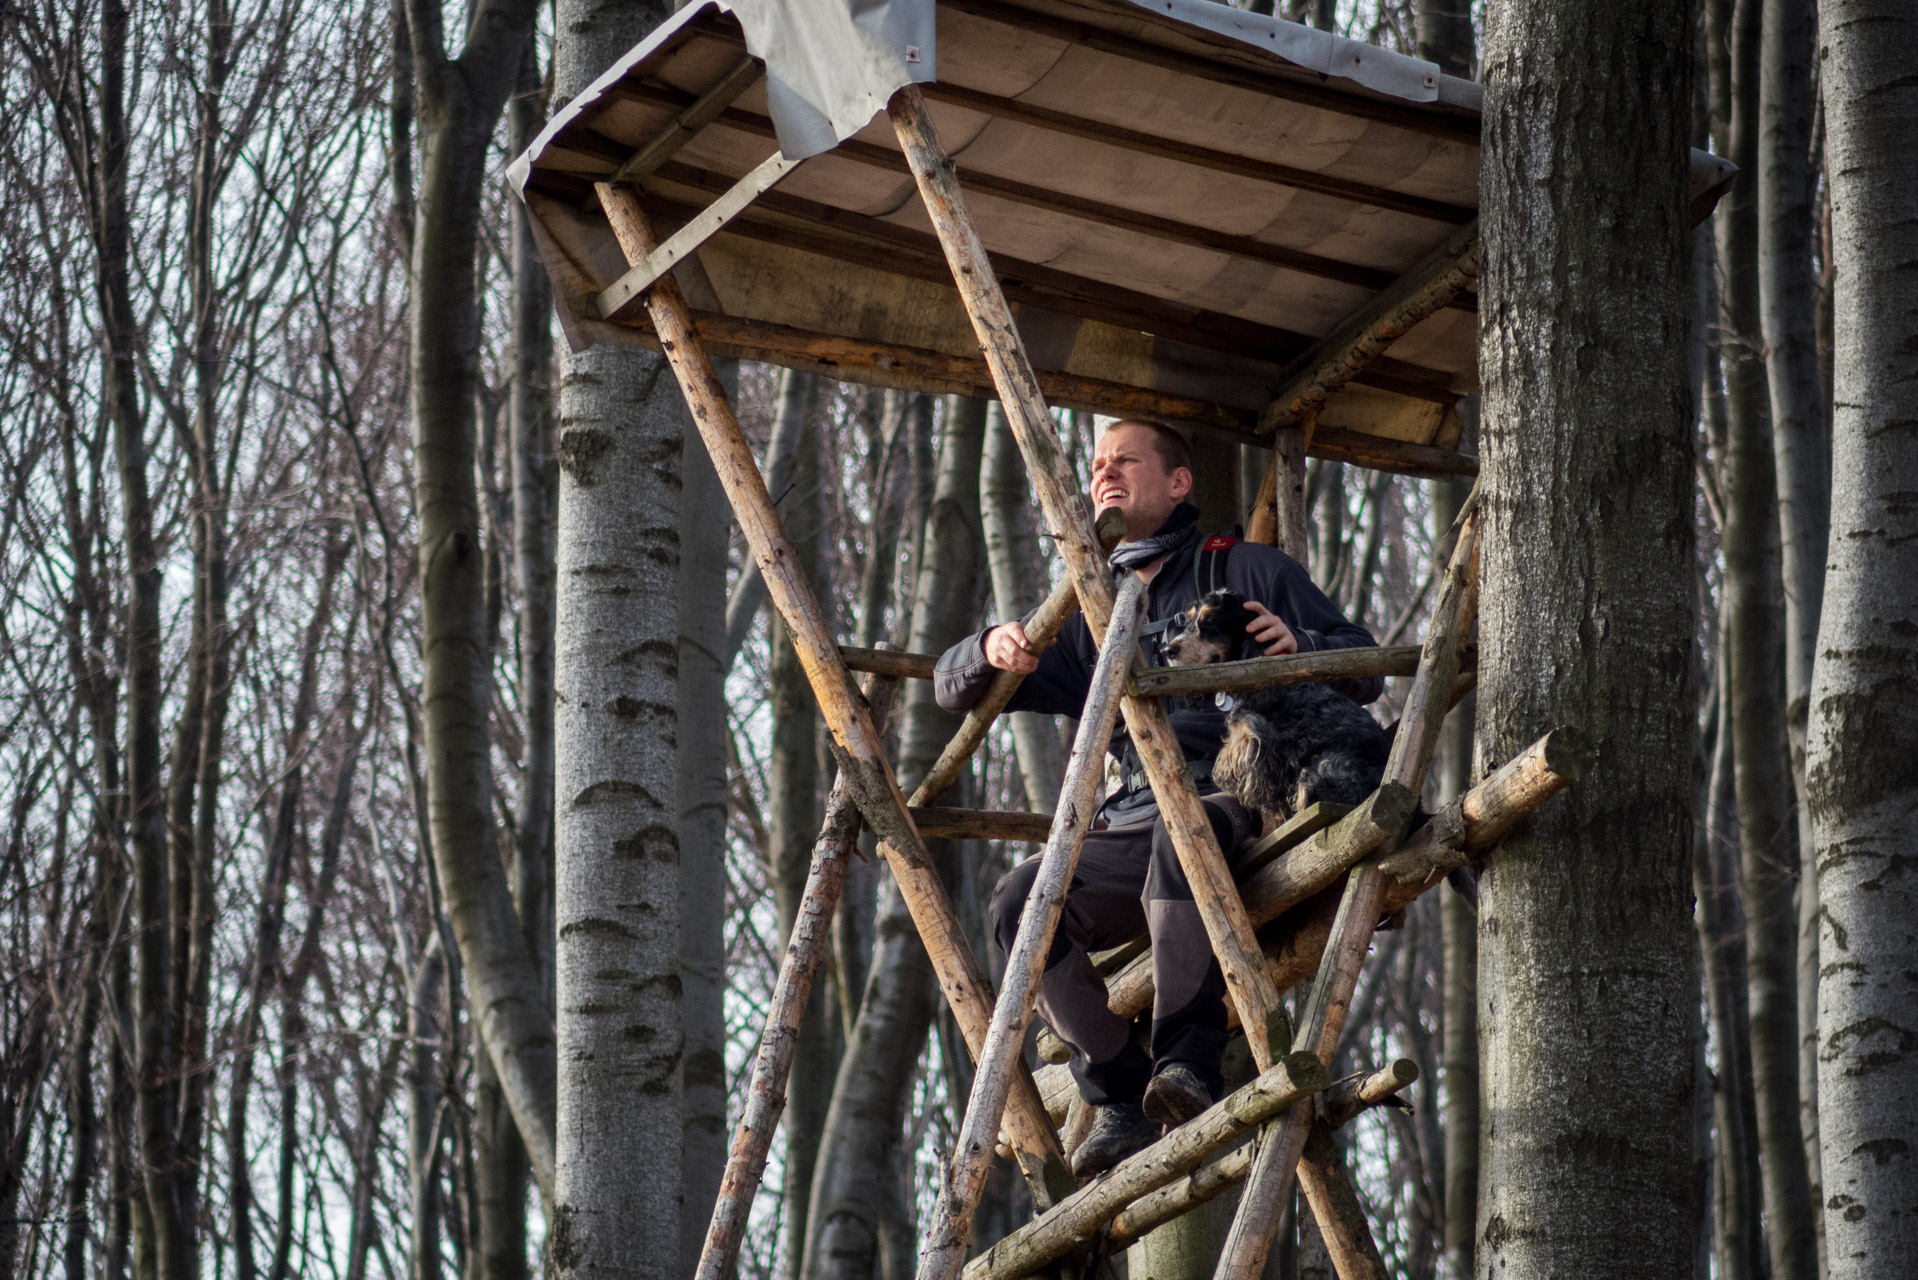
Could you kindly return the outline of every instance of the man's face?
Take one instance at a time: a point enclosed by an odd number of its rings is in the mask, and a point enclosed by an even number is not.
[[[1096,511],[1115,505],[1125,514],[1128,540],[1136,540],[1154,534],[1191,490],[1192,473],[1184,467],[1167,469],[1151,429],[1133,425],[1118,425],[1106,431],[1100,438],[1094,454],[1090,494]]]

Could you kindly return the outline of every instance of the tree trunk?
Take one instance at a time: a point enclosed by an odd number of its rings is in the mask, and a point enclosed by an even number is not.
[[[1495,0],[1486,15],[1481,336],[1485,512],[1478,757],[1505,760],[1554,724],[1579,724],[1598,746],[1595,770],[1492,852],[1480,889],[1479,960],[1483,1106],[1497,1121],[1482,1145],[1478,1264],[1504,1278],[1681,1276],[1691,1268],[1692,1005],[1698,999],[1689,920],[1690,783],[1686,770],[1694,735],[1690,648],[1695,631],[1692,433],[1686,362],[1689,297],[1686,169],[1692,42],[1690,13],[1652,0],[1610,4]],[[1643,1067],[1623,1074],[1605,1065],[1629,1058]]]
[[[446,1028],[441,1012],[444,1001],[444,957],[435,932],[422,954],[408,982],[406,1029],[409,1044],[407,1062],[408,1117],[407,1122],[407,1176],[410,1235],[408,1243],[408,1280],[438,1280],[442,1273],[441,1252],[442,1207],[438,1179],[438,1152],[444,1136],[436,1045]]]
[[[103,0],[100,15],[101,49],[97,162],[84,176],[98,212],[96,277],[102,349],[102,404],[112,426],[119,485],[127,587],[124,607],[125,717],[125,844],[133,875],[134,1131],[142,1186],[133,1210],[135,1267],[159,1280],[190,1280],[196,1269],[195,1215],[176,1155],[180,1042],[173,1000],[173,968],[186,960],[173,952],[177,906],[171,902],[160,722],[162,698],[160,597],[162,574],[155,541],[136,350],[137,327],[131,293],[128,175],[131,145],[124,93],[130,18],[121,0]]]
[[[554,949],[551,862],[553,822],[553,526],[557,473],[552,459],[551,372],[553,357],[550,290],[522,203],[509,204],[511,375],[505,405],[512,493],[511,556],[519,597],[517,615],[518,697],[523,738],[516,800],[511,867],[514,904],[541,989],[551,1008]],[[475,1040],[473,1139],[475,1241],[472,1270],[479,1280],[525,1280],[527,1273],[526,1198],[530,1171],[525,1150],[482,1037]],[[536,51],[530,41],[523,54],[516,92],[508,107],[508,153],[518,155],[537,133],[545,115]]]
[[[730,522],[719,478],[703,448],[691,447],[683,452],[680,527],[677,795],[680,857],[679,950],[685,1036],[679,1263],[675,1275],[693,1275],[723,1174],[727,1139],[724,999],[728,785],[726,762],[727,706],[725,691],[726,579]],[[737,364],[728,360],[717,367],[730,392],[736,387]]]
[[[1918,177],[1910,162],[1910,141],[1918,127],[1918,14],[1895,0],[1824,0],[1819,14],[1835,273],[1833,475],[1830,554],[1810,705],[1807,775],[1821,898],[1818,1100],[1828,1246],[1833,1280],[1876,1280],[1908,1273],[1918,1250],[1918,1172],[1912,1116],[1918,1115],[1918,932],[1918,891],[1909,869],[1918,838],[1918,685],[1918,642],[1908,605],[1918,594],[1918,524],[1910,498],[1918,484],[1918,244]]]
[[[422,150],[412,243],[412,293],[408,310],[421,602],[422,708],[430,846],[467,985],[469,1003],[542,1186],[550,1185],[554,1136],[554,1044],[549,1007],[512,901],[495,827],[491,752],[492,658],[485,617],[485,567],[478,491],[476,411],[481,320],[475,269],[481,196],[495,127],[519,72],[534,7],[528,0],[482,0],[457,60],[445,52],[439,7],[422,0],[408,0],[406,14],[417,84]]]
[[[1814,178],[1811,169],[1815,88],[1811,77],[1817,18],[1812,0],[1768,0],[1762,22],[1758,199],[1759,288],[1773,427],[1784,610],[1785,713],[1795,797],[1795,832],[1799,866],[1794,996],[1800,1137],[1804,1147],[1811,1219],[1821,1275],[1827,1271],[1818,1154],[1815,1034],[1818,891],[1804,769],[1807,711],[1823,589],[1829,523],[1830,455],[1816,331],[1817,283],[1813,273]]]
[[[519,595],[518,619],[519,693],[524,739],[517,804],[514,858],[515,901],[532,956],[550,1004],[554,977],[552,870],[554,767],[555,522],[559,480],[552,417],[554,355],[551,292],[523,203],[510,203],[511,255],[512,382],[508,398],[513,496],[513,564]],[[509,152],[518,155],[538,133],[546,114],[537,61],[530,43],[509,113]]]
[[[1476,52],[1470,0],[1417,0],[1415,33],[1418,56],[1437,64],[1443,73],[1467,79],[1472,78]]]
[[[683,402],[665,359],[649,352],[604,345],[564,356],[560,400],[556,724],[556,884],[558,1024],[562,1063],[558,1160],[549,1266],[558,1278],[610,1273],[661,1277],[675,1273],[681,1246],[679,1191],[683,1030],[677,910],[680,888],[675,740],[679,628],[677,614]],[[555,98],[569,101],[671,11],[656,0],[566,0],[556,9]]]
[[[800,907],[821,822],[820,717],[805,671],[784,620],[775,615],[770,621],[769,699],[773,729],[768,767],[768,855],[781,948],[789,941]],[[828,983],[816,983],[808,1000],[786,1089],[782,1233],[785,1278],[796,1276],[803,1256],[815,1158],[837,1070],[836,1035]],[[831,596],[823,576],[821,491],[823,452],[822,431],[807,423],[803,426],[788,485],[778,504],[785,530],[795,552],[795,563],[823,601]],[[784,374],[788,384],[804,375]],[[804,417],[806,396],[796,409]],[[782,417],[790,399],[782,399]]]
[[[988,411],[982,470],[981,508],[992,581],[995,616],[1002,621],[1022,617],[1044,599],[1048,589],[1039,552],[1029,478],[1002,408],[995,402]],[[1033,712],[1014,712],[1009,717],[1028,809],[1050,814],[1057,802],[1064,767],[1059,739],[1048,717]]]
[[[1716,1250],[1721,1280],[1751,1280],[1761,1274],[1759,1263],[1763,1253],[1760,1182],[1750,1068],[1744,916],[1737,888],[1736,815],[1731,734],[1722,709],[1726,702],[1722,633],[1718,643],[1718,720],[1705,781],[1704,818],[1693,857],[1694,898],[1710,1034],[1718,1064],[1714,1104],[1716,1192]]]
[[[888,880],[875,930],[877,939],[860,1015],[841,1061],[818,1154],[801,1280],[869,1280],[881,1274],[880,1218],[895,1194],[890,1188],[908,1093],[938,1002],[932,968],[902,899]],[[983,609],[988,583],[984,535],[978,508],[986,412],[982,400],[950,399],[915,588],[908,648],[915,652],[941,652],[971,631]],[[909,793],[930,767],[962,718],[939,709],[925,680],[907,684],[897,774],[901,787]],[[957,878],[955,841],[929,840],[926,845],[950,887]],[[965,804],[965,798],[948,791],[946,804]]]
[[[1440,889],[1439,921],[1441,937],[1441,1066],[1444,1173],[1443,1190],[1443,1247],[1449,1274],[1460,1278],[1474,1276],[1480,1141],[1479,1106],[1478,945],[1476,915],[1472,904],[1452,885]],[[1440,767],[1437,772],[1439,802],[1446,805],[1470,789],[1473,781],[1472,736],[1475,700],[1469,697],[1449,715],[1441,743]],[[1434,557],[1449,557],[1445,536],[1462,506],[1469,487],[1461,482],[1438,482],[1433,491]]]
[[[1787,751],[1776,469],[1772,450],[1766,368],[1761,361],[1758,204],[1748,186],[1726,201],[1719,215],[1719,265],[1722,314],[1731,340],[1725,344],[1729,427],[1719,481],[1723,504],[1724,604],[1729,701],[1723,708],[1732,738],[1748,972],[1751,1063],[1768,1254],[1774,1280],[1816,1280],[1816,1248],[1800,1124],[1797,1076],[1797,922],[1792,900],[1792,876],[1797,860]],[[1730,151],[1747,172],[1756,172],[1759,151],[1760,21],[1765,0],[1738,0],[1732,22]]]

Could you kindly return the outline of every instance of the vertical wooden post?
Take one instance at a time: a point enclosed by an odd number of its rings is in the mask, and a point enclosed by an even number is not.
[[[1094,534],[1089,503],[1059,445],[1050,414],[985,249],[969,216],[949,157],[942,150],[920,88],[909,85],[896,93],[888,107],[895,131],[943,249],[1053,535],[1065,559],[1093,636],[1102,637],[1113,607],[1114,587]],[[1123,706],[1128,729],[1189,882],[1259,1068],[1267,1069],[1276,1058],[1265,1034],[1268,1013],[1278,1008],[1278,995],[1164,709],[1155,699],[1128,698]]]
[[[1316,419],[1315,413],[1296,426],[1279,428],[1274,434],[1267,468],[1248,526],[1248,540],[1276,546],[1304,567],[1308,562],[1308,523],[1304,493],[1305,460]]]
[[[694,329],[684,296],[670,274],[656,282],[645,295],[648,313],[773,601],[785,620],[838,750],[841,772],[863,817],[876,834],[963,1034],[975,1048],[984,1039],[993,1006],[989,979],[971,952],[966,936],[914,825],[864,701],[853,695],[851,680],[810,584],[798,569],[764,481],[715,372]],[[1007,1135],[1038,1202],[1049,1205],[1065,1174],[1063,1152],[1028,1071],[1015,1074],[1005,1124]],[[602,183],[596,189],[628,262],[641,261],[659,243],[631,189]]]
[[[1286,1197],[1315,1116],[1311,1099],[1306,1099],[1266,1126],[1215,1274],[1215,1280],[1257,1280],[1263,1273],[1274,1234],[1283,1216]],[[1312,1052],[1328,1064],[1333,1057],[1384,896],[1384,877],[1373,864],[1362,864],[1351,872],[1294,1048]],[[1313,1205],[1336,1264],[1335,1221],[1329,1222]]]
[[[1113,618],[1098,656],[1052,828],[1009,955],[989,1034],[980,1055],[969,1101],[923,1251],[917,1280],[954,1280],[965,1260],[975,1210],[989,1169],[1012,1064],[1017,1060],[1036,1000],[1040,980],[1082,846],[1096,810],[1105,754],[1118,714],[1119,698],[1137,654],[1145,585],[1133,574],[1120,587]]]

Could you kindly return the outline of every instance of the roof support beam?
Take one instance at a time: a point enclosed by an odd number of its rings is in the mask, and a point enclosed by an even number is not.
[[[777,151],[737,182],[598,296],[596,306],[602,318],[615,319],[634,306],[650,286],[746,209],[756,199],[790,174],[802,161],[789,160]]]
[[[750,56],[745,56],[712,87],[685,107],[665,130],[637,150],[606,180],[613,183],[633,183],[650,173],[691,141],[698,132],[722,114],[730,104],[760,78],[762,65]]]
[[[1279,378],[1273,400],[1261,416],[1259,430],[1263,433],[1298,426],[1317,413],[1331,395],[1381,358],[1393,342],[1452,299],[1477,277],[1480,249],[1477,219],[1461,228],[1384,293],[1288,365]]]

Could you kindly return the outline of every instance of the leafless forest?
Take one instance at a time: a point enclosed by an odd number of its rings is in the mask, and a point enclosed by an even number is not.
[[[487,0],[438,15],[429,2],[10,0],[0,7],[0,883],[0,1274],[117,1280],[523,1277],[542,1267],[553,1136],[522,1143],[521,1078],[495,1069],[473,1001],[512,988],[550,1091],[555,879],[555,544],[561,463],[561,354],[526,225],[500,176],[592,54],[562,47],[618,5]],[[1812,694],[1834,509],[1871,526],[1865,465],[1832,460],[1843,249],[1834,250],[1832,69],[1811,0],[1706,0],[1698,13],[1694,143],[1737,161],[1743,176],[1694,240],[1696,751],[1692,760],[1696,908],[1695,1275],[1729,1280],[1864,1275],[1829,1255],[1848,1202],[1821,1172],[1819,1071],[1851,1051],[1818,992],[1834,936],[1815,867],[1849,865],[1813,819],[1862,795],[1845,769],[1911,771],[1888,744],[1847,764]],[[648,1275],[690,1275],[834,771],[819,715],[714,485],[699,491],[674,435],[680,642],[663,687],[707,671],[707,701],[680,709],[677,950],[656,957],[679,1003],[660,1157],[625,1172],[678,1205],[678,1257],[653,1256]],[[740,418],[842,643],[933,651],[1041,599],[1060,571],[1002,415],[982,401],[903,395],[744,363],[734,369]],[[880,863],[855,865],[739,1270],[755,1280],[906,1280],[971,1081],[971,1063]],[[1470,1276],[1481,1223],[1477,934],[1472,904],[1447,886],[1377,938],[1332,1075],[1404,1056],[1422,1068],[1406,1109],[1374,1109],[1341,1132],[1391,1275]],[[1468,486],[1311,463],[1312,576],[1383,644],[1416,642],[1436,594],[1437,550]],[[1447,13],[1447,0],[1324,1],[1291,15],[1476,75],[1487,15]],[[974,808],[1048,811],[1057,797],[1071,726],[1022,715],[1000,723],[963,789]],[[1264,456],[1200,437],[1196,461],[1208,528],[1245,521]],[[982,956],[991,886],[1031,845],[954,841],[952,894]],[[928,765],[954,723],[910,682],[891,718],[904,781]],[[1471,703],[1453,717],[1429,807],[1473,780]],[[988,1244],[1030,1214],[1025,1190],[1001,1164],[974,1234]],[[517,932],[485,938],[464,872],[481,864],[515,907]],[[441,801],[442,717],[464,715],[468,762]],[[450,591],[477,592],[477,628],[447,630],[431,614]],[[1060,410],[1061,435],[1083,468],[1098,424]],[[465,483],[475,519],[452,534],[434,506]],[[663,12],[627,2],[621,31],[643,33]],[[1911,618],[1910,580],[1885,579],[1897,616]],[[471,670],[435,679],[451,645]],[[1404,680],[1373,710],[1392,721]]]

